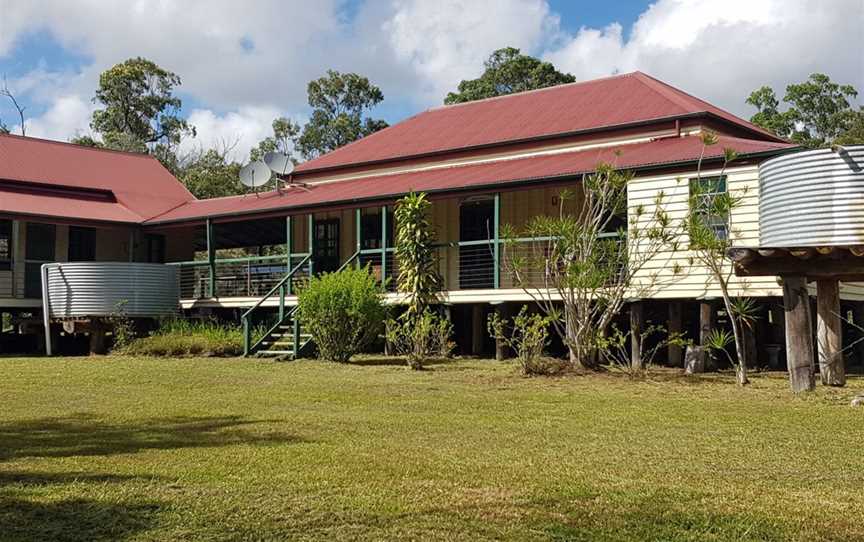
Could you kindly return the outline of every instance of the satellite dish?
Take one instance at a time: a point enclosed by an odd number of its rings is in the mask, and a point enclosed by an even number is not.
[[[252,188],[257,188],[265,185],[271,180],[272,173],[269,167],[264,162],[256,161],[248,164],[241,169],[239,175],[240,182],[246,186]]]
[[[264,155],[264,161],[269,168],[278,175],[283,176],[291,174],[294,169],[294,165],[289,156],[285,154],[277,152],[269,152]]]

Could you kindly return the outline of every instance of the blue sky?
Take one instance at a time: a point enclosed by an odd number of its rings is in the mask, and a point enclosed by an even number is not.
[[[780,91],[817,70],[864,90],[864,56],[860,21],[864,19],[864,1],[836,0],[829,4],[815,0],[725,0],[590,1],[580,0],[321,0],[317,2],[258,0],[242,3],[226,0],[166,0],[157,4],[94,0],[0,0],[0,72],[26,107],[28,134],[62,140],[86,132],[99,72],[127,58],[140,54],[181,75],[184,112],[198,129],[199,137],[186,147],[233,144],[238,160],[268,131],[271,118],[283,114],[302,122],[307,114],[305,84],[329,68],[363,73],[384,90],[385,101],[373,114],[393,122],[436,104],[463,79],[477,76],[487,55],[494,49],[510,45],[547,60],[581,80],[640,69],[740,115],[752,114],[743,101],[750,91],[766,83]],[[6,100],[0,102],[0,118],[15,131],[17,119]]]

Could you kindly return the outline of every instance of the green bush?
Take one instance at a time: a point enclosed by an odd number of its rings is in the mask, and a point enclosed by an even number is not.
[[[114,351],[125,355],[177,357],[188,356],[233,356],[241,354],[243,349],[243,337],[239,327],[221,325],[212,321],[194,321],[178,319],[170,319],[162,322],[157,330],[147,337],[135,339],[123,347]]]
[[[386,327],[386,339],[391,345],[396,353],[406,356],[409,368],[421,370],[425,361],[434,358],[449,358],[456,346],[452,339],[453,329],[452,323],[447,319],[433,313],[429,308],[422,313],[412,318],[401,318],[388,320]]]
[[[378,337],[381,332],[386,314],[380,285],[368,268],[360,269],[348,268],[338,272],[325,274],[312,279],[307,287],[300,292],[298,298],[300,321],[314,340],[321,358],[338,362],[347,362],[354,355],[361,352]]]

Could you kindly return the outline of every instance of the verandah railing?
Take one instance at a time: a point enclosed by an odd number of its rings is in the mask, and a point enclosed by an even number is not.
[[[223,259],[215,259],[212,264],[207,261],[180,262],[172,264],[178,266],[181,298],[188,301],[215,298],[250,298],[258,300],[264,297],[273,298],[275,286],[284,286],[285,295],[291,297],[308,282],[313,266],[313,259],[309,253],[294,253],[289,258],[284,255]],[[494,240],[440,242],[436,247],[439,271],[444,280],[444,291],[516,288],[520,287],[506,270],[505,258],[511,258],[526,257],[533,258],[542,257],[542,243],[550,240],[545,238],[521,238],[511,242],[505,247],[505,240],[499,240],[497,255]],[[388,291],[396,291],[399,263],[395,250],[391,248],[363,249],[356,251],[342,263],[342,267],[350,265],[368,266],[373,274],[385,284]],[[541,286],[544,282],[544,270],[535,264],[523,279],[531,286]]]

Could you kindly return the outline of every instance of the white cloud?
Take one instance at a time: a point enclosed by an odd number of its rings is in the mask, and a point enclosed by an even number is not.
[[[131,56],[145,56],[183,77],[181,91],[201,136],[192,144],[206,144],[219,138],[238,139],[244,153],[258,135],[268,135],[272,117],[283,115],[296,118],[306,115],[306,82],[323,74],[328,68],[363,73],[383,89],[386,103],[407,104],[412,110],[437,104],[464,79],[478,76],[483,62],[494,49],[511,45],[548,59],[582,80],[638,68],[741,115],[750,115],[743,101],[750,91],[766,83],[781,92],[786,83],[804,80],[813,71],[827,72],[836,81],[853,84],[864,92],[863,2],[859,0],[658,0],[643,12],[629,33],[613,20],[603,28],[582,28],[570,36],[561,31],[559,17],[544,0],[367,0],[348,20],[344,0],[292,1],[177,0],[117,2],[98,0],[0,0],[0,57],[14,51],[21,38],[40,29],[48,32],[64,47],[90,62],[71,71],[51,72],[40,64],[10,83],[32,104],[32,128],[63,140],[87,128],[86,112],[101,71]]]
[[[26,133],[29,136],[47,139],[66,140],[73,136],[89,133],[89,122],[93,107],[91,103],[83,100],[78,95],[62,95],[55,98],[51,106],[41,116],[34,118],[25,118]],[[12,133],[20,133],[20,123],[10,128]]]
[[[709,101],[746,117],[753,113],[744,102],[749,92],[765,84],[772,85],[781,97],[786,84],[802,81],[814,72],[825,72],[837,82],[852,84],[864,92],[864,41],[861,24],[864,19],[864,3],[859,0],[834,0],[830,3],[814,0],[785,1],[781,0],[659,0],[640,16],[633,28],[629,39],[625,39],[620,27],[613,25],[601,31],[583,28],[558,49],[547,53],[546,58],[582,79],[639,69]]]
[[[484,0],[465,2],[457,0],[444,0],[433,2],[421,0],[395,2],[395,12],[381,27],[397,60],[405,65],[422,83],[423,98],[436,104],[463,79],[476,77],[481,73],[483,62],[493,50],[507,46],[519,47],[530,54],[557,36],[559,19],[550,12],[548,4],[541,0],[514,0],[507,2]]]
[[[273,108],[259,107],[245,107],[237,111],[222,115],[218,115],[209,110],[197,109],[192,111],[188,117],[189,123],[196,128],[197,134],[196,138],[184,140],[180,147],[180,152],[187,152],[201,148],[232,149],[228,157],[243,164],[248,160],[249,152],[260,141],[266,137],[272,135],[272,120],[279,115],[279,111]]]

